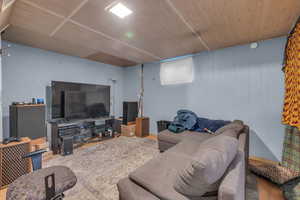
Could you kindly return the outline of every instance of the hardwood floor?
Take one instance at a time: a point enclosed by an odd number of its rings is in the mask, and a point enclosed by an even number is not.
[[[266,180],[261,178],[257,178],[258,184],[259,196],[259,200],[284,200],[284,198],[281,190],[275,185]]]
[[[260,200],[284,200],[284,198],[282,192],[279,188],[279,187],[272,183],[262,178],[257,178],[258,183],[259,197]],[[279,163],[274,161],[273,161],[258,157],[250,156],[249,159],[249,163],[257,161],[272,164],[276,165]]]
[[[147,138],[155,140],[157,140],[157,136],[155,135],[151,135],[151,133],[148,137],[147,135]]]
[[[284,200],[284,198],[281,190],[275,185],[261,178],[257,178],[258,184],[259,200]],[[4,190],[0,190],[0,200],[5,200],[6,189],[2,189]],[[154,135],[150,135],[150,136],[146,137],[150,139],[156,140],[158,138]],[[92,144],[87,144],[80,148],[85,148],[96,144],[98,143],[90,143]]]
[[[0,191],[0,200],[5,200],[6,198],[6,190],[8,189],[3,189],[1,190]]]

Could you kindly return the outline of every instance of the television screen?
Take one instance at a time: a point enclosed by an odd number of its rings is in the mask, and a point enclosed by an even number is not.
[[[100,85],[87,84],[75,83],[66,82],[52,81],[52,119],[61,118],[71,119],[86,118],[93,118],[108,117],[110,113],[110,86]]]

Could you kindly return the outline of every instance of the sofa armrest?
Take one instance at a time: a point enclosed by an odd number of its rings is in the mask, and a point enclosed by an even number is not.
[[[245,156],[245,165],[246,171],[245,169],[246,173],[248,169],[249,155],[249,132],[250,131],[241,133],[238,139],[239,141],[239,150],[244,152]]]
[[[218,193],[218,200],[245,200],[245,186],[246,182],[245,171],[245,165],[244,152],[240,151],[237,154],[236,158],[234,160],[231,164],[226,175],[221,183]]]

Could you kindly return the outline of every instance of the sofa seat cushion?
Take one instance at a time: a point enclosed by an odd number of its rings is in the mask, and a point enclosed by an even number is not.
[[[196,141],[198,140],[185,139],[184,140],[177,144],[171,148],[169,149],[165,152],[163,153],[167,155],[168,154],[175,154],[180,156],[189,157],[191,158],[189,159],[193,159],[194,155],[198,150],[200,147],[202,142]],[[205,141],[204,139],[203,143]]]
[[[161,200],[156,196],[142,187],[137,184],[130,179],[128,178],[124,178],[119,181],[117,185],[119,193],[119,200]],[[217,200],[217,195],[215,196],[210,196],[202,197],[196,200]]]
[[[187,133],[189,131],[185,131],[180,133],[174,133],[170,131],[167,129],[163,131],[158,134],[158,140],[161,141],[168,141],[166,142],[176,144],[182,141],[182,140]]]
[[[200,197],[207,192],[211,192],[217,190],[219,182],[225,173],[230,164],[236,155],[238,150],[238,140],[232,137],[220,135],[216,137],[208,139],[202,143],[198,149],[193,155],[193,159],[189,162],[187,162],[185,167],[177,171],[178,173],[175,178],[174,187],[177,191],[186,196],[193,197],[191,198]]]
[[[133,182],[128,178],[124,178],[119,181],[117,185],[119,193],[120,200],[126,200],[124,199],[133,200],[159,200],[159,198],[154,195],[138,185]]]
[[[174,153],[169,153],[167,154],[163,153],[156,158],[152,159],[143,166],[139,168],[133,172],[129,175],[130,179],[150,192],[154,194],[160,198],[158,199],[171,200],[188,200],[189,198],[179,193],[174,189],[173,184],[174,183],[177,171],[185,167],[186,163],[190,162],[190,157],[181,156]]]
[[[177,144],[170,143],[166,141],[158,141],[158,147],[161,152],[164,152],[171,148],[175,146]]]
[[[211,137],[213,137],[213,135],[207,133],[203,133],[190,131],[185,131],[181,133],[174,133],[168,130],[164,130],[158,134],[158,140],[161,141],[167,141],[165,142],[176,144],[180,142],[185,139],[189,139],[193,140],[202,141]]]

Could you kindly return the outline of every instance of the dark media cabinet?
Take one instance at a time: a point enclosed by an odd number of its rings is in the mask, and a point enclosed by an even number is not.
[[[46,137],[46,133],[45,112],[45,105],[43,104],[37,104],[27,105],[23,104],[25,105],[12,105],[9,107],[10,125],[10,137],[17,137],[19,138],[24,137],[28,137],[31,139],[35,139],[43,137]]]
[[[68,121],[64,120],[56,120],[48,121],[51,129],[51,137],[47,139],[50,140],[51,145],[51,149],[53,152],[53,154],[57,154],[68,155],[73,153],[73,145],[82,143],[87,142],[91,139],[97,137],[102,139],[113,138],[115,133],[120,133],[120,125],[121,127],[120,121],[112,118],[101,118],[97,119],[88,119],[72,120]],[[108,135],[108,130],[111,130],[111,135]],[[98,137],[101,135],[103,137]]]

